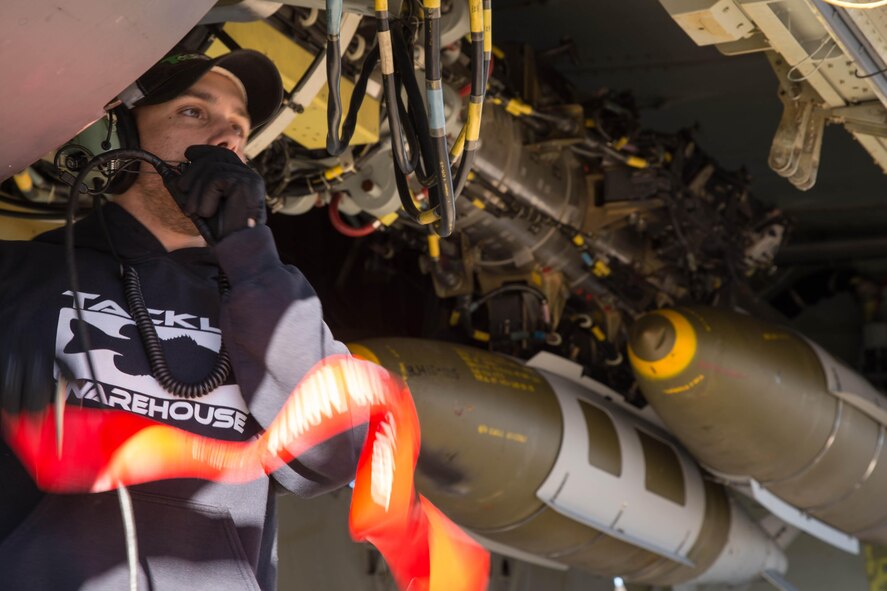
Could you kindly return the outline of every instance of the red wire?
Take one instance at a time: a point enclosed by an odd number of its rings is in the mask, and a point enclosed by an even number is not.
[[[351,237],[363,237],[373,233],[376,229],[375,222],[371,222],[366,225],[359,228],[352,227],[343,220],[339,212],[338,208],[343,194],[337,191],[333,196],[328,208],[329,216],[331,223],[336,230],[345,235]]]

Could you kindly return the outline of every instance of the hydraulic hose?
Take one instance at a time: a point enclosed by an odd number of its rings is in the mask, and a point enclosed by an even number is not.
[[[407,156],[407,147],[404,141],[404,132],[401,119],[401,111],[398,107],[399,102],[396,82],[389,13],[387,0],[375,0],[378,45],[380,50],[381,70],[383,78],[383,85],[390,131],[392,138],[392,148],[396,165],[403,174],[410,174],[415,168],[418,156],[415,152],[415,146],[411,146],[411,154]]]
[[[327,150],[332,156],[340,155],[348,146],[355,131],[360,109],[366,94],[369,79],[379,60],[379,47],[375,46],[370,52],[363,63],[360,75],[353,90],[349,105],[348,113],[341,127],[341,137],[337,136],[333,130],[338,130],[341,117],[341,106],[339,97],[338,84],[334,99],[332,89],[328,106],[328,125]],[[340,63],[336,75],[337,79],[340,78]],[[330,89],[334,87],[330,81]]]
[[[419,181],[424,187],[433,184],[430,168],[430,163],[426,161],[432,152],[432,148],[426,110],[423,95],[415,76],[412,54],[406,40],[403,27],[395,26],[391,31],[396,76],[399,90],[401,85],[406,92],[408,104],[408,127],[412,127],[418,143],[412,143],[411,146],[418,145],[418,150],[422,156],[419,160]]]
[[[341,94],[341,78],[342,64],[340,38],[339,34],[342,14],[342,0],[327,0],[327,25],[328,35],[326,51],[326,63],[329,92],[327,106],[327,152],[335,157],[342,154],[349,144],[356,128],[356,123],[360,108],[365,97],[369,78],[379,59],[379,46],[375,47],[367,56],[363,64],[360,75],[353,91],[344,125],[340,127],[342,115]]]
[[[399,25],[392,28],[388,8],[388,0],[375,0],[377,47],[381,68],[385,100],[395,165],[396,184],[401,202],[408,215],[423,224],[435,224],[433,230],[443,237],[451,235],[455,227],[455,200],[463,189],[475,160],[479,142],[482,109],[492,53],[491,26],[491,0],[469,0],[472,80],[466,122],[452,150],[447,147],[441,74],[440,37],[441,0],[423,0],[425,37],[427,111],[414,77],[412,57]],[[338,131],[342,114],[339,86],[341,75],[341,51],[338,34],[342,8],[342,0],[327,0],[327,71],[330,90],[327,113],[328,124],[327,151],[333,155],[341,154],[349,143],[353,129],[348,123],[356,115],[366,87],[356,88],[341,136]],[[431,212],[419,210],[412,196],[406,176],[417,171],[420,184],[429,189]],[[372,71],[375,61],[367,57],[360,78]],[[452,165],[459,159],[457,175],[453,178]],[[403,103],[402,90],[406,90],[407,106]]]
[[[336,192],[333,196],[328,208],[330,222],[336,230],[346,236],[355,238],[367,236],[376,231],[377,227],[377,222],[373,221],[361,227],[357,228],[350,226],[343,220],[339,211],[339,207],[342,197],[342,193]]]
[[[420,184],[427,187],[432,207],[440,202],[439,191],[433,173],[435,163],[432,158],[433,150],[425,104],[421,90],[414,74],[413,62],[402,28],[396,25],[391,31],[393,46],[393,54],[396,66],[396,78],[406,91],[409,108],[405,120],[408,128],[412,128],[417,141],[418,151],[420,155],[416,172]],[[433,224],[440,219],[435,210],[420,210],[414,200],[405,174],[395,165],[394,170],[396,185],[403,209],[411,218],[423,225]]]
[[[471,47],[471,93],[469,99],[467,119],[460,138],[464,138],[464,150],[454,184],[454,199],[459,198],[474,162],[479,144],[481,117],[486,83],[485,44],[486,39],[484,18],[486,11],[482,0],[469,0]],[[453,150],[460,146],[459,140]]]
[[[434,168],[433,172],[439,192],[440,201],[436,208],[441,222],[434,228],[442,238],[451,235],[455,227],[455,201],[449,156],[447,147],[441,72],[441,40],[440,36],[441,0],[423,0],[425,24],[426,94],[428,105],[428,123],[432,140]]]

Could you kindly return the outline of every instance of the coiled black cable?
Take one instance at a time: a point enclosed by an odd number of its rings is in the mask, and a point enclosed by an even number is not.
[[[136,324],[151,367],[152,375],[166,391],[178,397],[192,399],[201,397],[225,383],[231,371],[230,358],[225,347],[222,343],[213,367],[208,376],[199,382],[189,383],[181,381],[172,375],[163,352],[162,345],[144,301],[138,274],[133,267],[126,265],[123,272],[124,291],[130,313]],[[222,288],[223,296],[227,289]]]

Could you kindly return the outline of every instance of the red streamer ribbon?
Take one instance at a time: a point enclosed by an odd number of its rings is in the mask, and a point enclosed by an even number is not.
[[[409,591],[483,591],[487,585],[490,555],[415,490],[413,478],[420,445],[419,421],[409,390],[401,380],[380,366],[347,356],[333,356],[320,361],[297,386],[271,425],[260,437],[246,442],[227,442],[197,435],[123,411],[66,406],[63,412],[63,434],[58,441],[54,407],[37,413],[1,414],[4,436],[41,489],[55,493],[100,492],[151,481],[174,478],[195,478],[232,483],[249,481],[266,476],[319,443],[361,424],[368,423],[368,435],[360,455],[350,511],[350,532],[355,541],[369,541],[383,554],[400,588]]]

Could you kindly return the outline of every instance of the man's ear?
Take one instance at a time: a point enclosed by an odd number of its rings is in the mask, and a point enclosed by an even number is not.
[[[121,105],[113,109],[108,115],[113,119],[115,129],[111,132],[116,133],[118,146],[123,149],[140,149],[140,144],[136,116],[133,111]],[[120,170],[109,183],[104,193],[113,194],[121,194],[128,190],[137,179],[139,163],[137,161],[129,167],[133,170]]]

